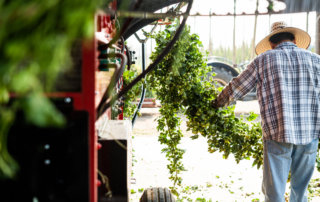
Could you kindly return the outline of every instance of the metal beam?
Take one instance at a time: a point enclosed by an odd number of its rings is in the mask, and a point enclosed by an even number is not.
[[[301,12],[308,12],[315,11],[320,12],[320,1],[318,0],[277,0],[283,2],[286,4],[286,8],[284,12],[284,13]]]
[[[315,50],[317,54],[320,54],[320,12],[317,12],[316,19],[317,17],[316,22],[316,33],[315,46]]]

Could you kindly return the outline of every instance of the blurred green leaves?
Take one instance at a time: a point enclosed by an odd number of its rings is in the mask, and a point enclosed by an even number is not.
[[[17,111],[22,111],[28,123],[41,127],[62,127],[65,121],[64,118],[58,111],[48,98],[44,96],[44,92],[53,91],[53,86],[57,75],[60,71],[70,67],[71,62],[70,57],[70,51],[74,41],[81,39],[86,40],[93,36],[94,28],[94,15],[96,10],[103,2],[99,0],[68,1],[60,0],[43,1],[39,0],[26,1],[20,0],[8,1],[10,0],[1,0],[0,5],[0,109],[1,114],[0,123],[1,128],[0,133],[0,177],[13,177],[17,168],[16,164],[9,154],[6,146],[7,134],[11,125],[14,121],[14,116]],[[15,100],[10,99],[10,93],[14,94]]]
[[[21,105],[24,111],[26,120],[40,127],[60,127],[64,126],[65,122],[65,120],[62,114],[54,107],[50,101],[41,94],[39,93],[33,93],[22,99],[21,101]]]
[[[0,178],[5,178],[10,177],[10,178],[14,177],[16,172],[18,169],[18,165],[8,152],[7,147],[7,139],[8,131],[14,119],[14,114],[11,110],[0,107],[0,155]]]

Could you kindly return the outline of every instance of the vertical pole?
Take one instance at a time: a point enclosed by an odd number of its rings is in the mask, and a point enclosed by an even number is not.
[[[213,46],[212,42],[213,44],[212,39],[212,24],[211,26],[212,20],[211,10],[210,8],[209,17],[209,48],[208,46],[210,56],[214,55],[213,54]]]
[[[259,0],[257,0],[256,3],[256,9],[255,13],[254,28],[253,37],[251,47],[251,59],[254,58],[255,52],[255,46],[256,36],[257,24],[258,14]]]
[[[89,192],[90,202],[98,202],[97,195],[98,195],[97,188],[97,182],[98,176],[97,172],[98,166],[97,157],[97,135],[95,129],[95,120],[96,116],[95,111],[95,78],[96,62],[96,58],[98,58],[97,53],[97,41],[93,40],[83,42],[82,63],[82,94],[81,92],[82,106],[83,110],[87,111],[89,115],[89,124],[88,122],[89,130],[88,138],[89,142],[89,163],[88,161],[89,167]]]
[[[136,111],[132,119],[132,127],[134,126],[136,118],[137,118],[138,113],[142,107],[145,97],[146,91],[146,85],[145,81],[142,85],[142,91],[140,101],[138,104]],[[145,53],[145,46],[146,40],[144,40],[144,42],[143,40],[141,44],[142,46],[142,72],[145,71],[146,66]]]
[[[236,0],[234,0],[234,19],[233,34],[233,66],[236,66],[236,44],[235,40],[236,28]]]
[[[306,32],[309,32],[309,12],[307,12],[306,15]]]
[[[317,12],[316,15],[316,33],[315,46],[315,50],[317,54],[320,54],[320,12]]]

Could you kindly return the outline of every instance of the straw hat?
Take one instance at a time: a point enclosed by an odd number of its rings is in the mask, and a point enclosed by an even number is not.
[[[268,50],[271,50],[272,48],[269,42],[270,37],[271,37],[276,34],[283,32],[287,32],[291,33],[295,36],[296,44],[298,47],[306,49],[309,47],[311,40],[311,39],[310,35],[306,32],[298,28],[292,27],[287,27],[286,23],[281,21],[280,22],[276,22],[272,24],[270,34],[260,41],[256,46],[255,51],[257,55],[258,55]]]

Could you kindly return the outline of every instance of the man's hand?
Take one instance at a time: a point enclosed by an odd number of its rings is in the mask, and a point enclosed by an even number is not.
[[[220,107],[217,102],[217,99],[213,100],[213,102],[211,104],[212,107],[216,109],[218,109]]]

